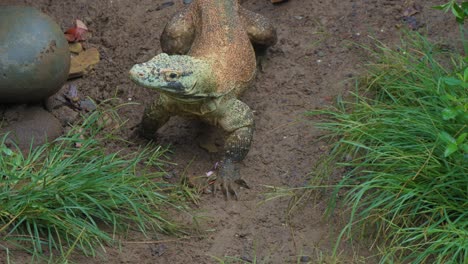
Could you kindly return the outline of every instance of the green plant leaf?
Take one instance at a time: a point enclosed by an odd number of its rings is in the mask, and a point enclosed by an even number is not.
[[[460,147],[464,153],[468,153],[468,144],[462,144]]]
[[[460,116],[462,121],[464,122],[468,122],[468,112],[464,111],[466,112],[462,112],[462,114]]]
[[[451,8],[452,12],[455,16],[456,17],[458,22],[462,24],[465,17],[465,14],[463,9],[456,3],[454,3]]]
[[[448,145],[444,153],[444,157],[448,157],[449,156],[458,150],[458,147],[456,143],[452,143]]]
[[[6,147],[3,147],[2,145],[2,150],[4,154],[8,156],[12,156],[13,155],[13,151]]]
[[[452,77],[445,77],[447,78],[443,78],[444,83],[451,86],[458,86],[462,84],[463,82],[459,79]]]
[[[449,3],[448,3],[441,5],[431,7],[434,9],[441,10],[443,10],[445,12],[446,12],[450,9],[451,5],[450,1]]]
[[[457,97],[453,96],[450,94],[445,94],[440,97],[443,98],[445,100],[449,100],[449,101],[457,103],[459,100],[458,101]]]
[[[465,67],[463,78],[464,82],[467,82],[468,80],[468,66],[466,69]]]
[[[444,131],[440,133],[439,136],[441,139],[443,141],[449,144],[456,144],[456,140],[449,134],[446,132]]]
[[[455,119],[458,114],[458,110],[453,107],[451,107],[443,109],[442,113],[442,117],[444,120],[448,120]]]
[[[466,2],[464,2],[461,4],[461,8],[462,8],[465,14],[465,16],[468,15],[468,2],[464,1]]]
[[[461,145],[464,141],[468,134],[468,133],[463,133],[456,139],[456,143],[457,145]]]

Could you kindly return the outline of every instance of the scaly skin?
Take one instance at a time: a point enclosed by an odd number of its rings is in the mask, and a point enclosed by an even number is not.
[[[246,157],[251,144],[254,128],[253,113],[247,105],[237,99],[253,80],[256,72],[256,61],[252,43],[265,47],[276,43],[276,31],[264,17],[244,9],[239,4],[237,0],[194,0],[187,8],[175,15],[167,25],[161,38],[162,53],[145,63],[134,65],[130,71],[130,76],[133,81],[140,85],[160,92],[160,97],[145,112],[142,122],[142,131],[145,136],[151,138],[158,129],[166,123],[171,116],[178,115],[196,117],[209,124],[220,127],[229,133],[225,139],[224,151],[218,175],[219,184],[226,196],[233,195],[237,198],[236,184],[243,184],[239,172],[239,163]]]

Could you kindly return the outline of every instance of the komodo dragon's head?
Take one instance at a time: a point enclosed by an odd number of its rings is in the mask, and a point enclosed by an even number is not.
[[[134,65],[130,71],[130,78],[137,84],[166,94],[172,97],[181,99],[185,101],[196,100],[215,96],[216,89],[214,76],[210,65],[202,60],[185,55],[170,55],[161,53],[147,62]]]

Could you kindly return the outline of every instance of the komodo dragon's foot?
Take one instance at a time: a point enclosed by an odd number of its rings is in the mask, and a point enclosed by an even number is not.
[[[227,200],[230,200],[233,195],[235,200],[239,200],[239,196],[238,192],[241,187],[245,188],[250,189],[246,182],[240,177],[239,169],[239,165],[229,160],[224,160],[221,164],[218,170],[218,173],[216,181],[213,185],[213,194],[216,194],[217,190],[221,190]]]

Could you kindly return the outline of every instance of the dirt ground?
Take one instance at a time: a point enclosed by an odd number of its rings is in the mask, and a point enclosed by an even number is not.
[[[329,263],[332,246],[342,225],[339,214],[327,220],[323,218],[327,195],[311,202],[290,216],[287,212],[289,199],[279,199],[265,202],[266,192],[272,191],[265,186],[288,187],[303,187],[310,179],[310,173],[319,158],[327,153],[327,144],[317,140],[320,133],[304,114],[308,110],[324,107],[333,103],[336,97],[354,89],[354,77],[364,73],[365,64],[369,59],[365,51],[354,44],[368,45],[374,38],[390,45],[397,43],[401,29],[411,27],[427,34],[436,41],[449,42],[446,28],[456,28],[453,19],[429,8],[445,1],[371,0],[292,0],[279,5],[272,5],[269,0],[245,0],[243,6],[271,19],[277,28],[279,42],[264,55],[255,83],[242,98],[255,112],[256,130],[252,147],[241,168],[241,173],[252,189],[242,190],[240,201],[226,201],[220,196],[203,195],[200,205],[194,208],[194,213],[201,222],[202,236],[179,240],[171,238],[159,243],[123,243],[121,250],[109,248],[102,258],[92,259],[76,256],[74,260],[79,263],[218,263],[213,257],[233,256],[251,264],[256,258],[257,263]],[[133,64],[146,61],[160,52],[159,37],[168,19],[183,7],[182,0],[0,0],[0,4],[23,4],[35,6],[55,19],[63,29],[70,27],[75,19],[82,19],[93,33],[85,43],[87,47],[96,47],[101,55],[101,62],[86,76],[68,82],[64,88],[68,90],[70,84],[75,84],[81,98],[88,96],[99,102],[116,96],[123,102],[139,103],[124,107],[121,112],[122,118],[130,120],[120,134],[135,144],[108,147],[135,149],[147,142],[134,134],[145,106],[157,95],[132,83],[128,77],[128,71]],[[204,175],[220,157],[217,153],[210,153],[199,147],[197,140],[201,132],[199,123],[174,117],[158,134],[158,143],[172,146],[171,160],[178,164],[169,168],[170,174],[177,178],[186,169],[189,176]],[[338,260],[342,263],[374,263],[375,249],[369,249],[369,244],[363,241],[357,244],[344,243],[340,246]],[[74,117],[77,113],[64,109],[52,112],[63,122]],[[7,119],[8,108],[1,107],[0,116]]]

